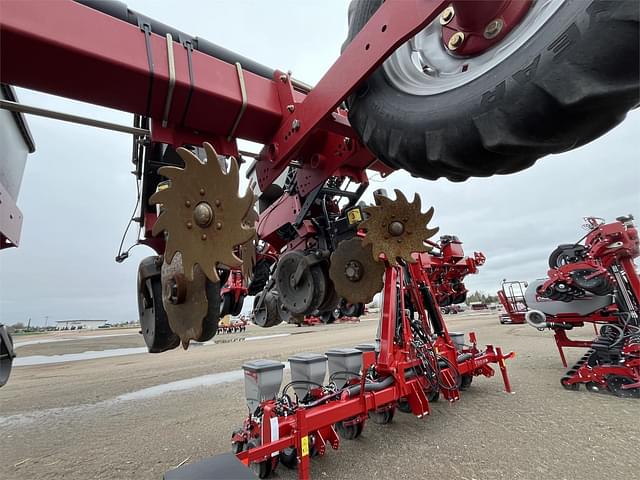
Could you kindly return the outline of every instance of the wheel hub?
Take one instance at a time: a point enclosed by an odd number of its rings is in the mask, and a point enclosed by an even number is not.
[[[444,11],[440,18],[442,27],[442,43],[450,50],[455,50],[457,55],[470,56],[482,53],[497,43],[519,24],[532,6],[532,1],[496,0],[488,2],[471,2],[464,0],[452,0],[451,11]]]
[[[385,75],[390,83],[399,90],[409,94],[422,96],[435,95],[458,88],[482,76],[519,50],[543,26],[553,17],[565,0],[539,0],[528,2],[504,0],[493,2],[470,2],[462,0],[453,0],[448,8],[443,11],[439,19],[433,22],[396,50],[383,64]]]
[[[353,304],[370,302],[376,293],[383,289],[383,281],[384,265],[380,262],[376,262],[373,258],[371,245],[364,245],[362,239],[357,236],[348,240],[341,241],[336,249],[332,254],[329,275],[334,286],[336,294]]]
[[[200,202],[194,209],[193,216],[194,220],[199,227],[204,228],[208,227],[212,222],[214,217],[214,213],[212,207],[206,202]],[[222,228],[222,224],[219,222],[215,225],[218,229]]]
[[[386,196],[374,194],[375,205],[364,208],[368,216],[359,226],[368,233],[363,240],[363,244],[372,246],[373,260],[378,261],[380,253],[384,254],[388,262],[396,265],[399,257],[408,262],[415,262],[411,254],[429,251],[432,248],[425,245],[425,241],[438,232],[438,228],[428,228],[427,224],[432,219],[434,212],[433,206],[425,213],[421,212],[421,198],[416,194],[413,201],[409,202],[402,192],[396,189],[396,199],[392,200]]]
[[[293,251],[285,254],[279,260],[275,275],[277,289],[280,301],[285,308],[294,315],[303,315],[310,314],[318,308],[326,298],[329,286],[320,264],[308,265],[303,252]]]
[[[398,221],[392,221],[389,225],[388,230],[391,235],[397,237],[403,234],[405,229],[404,225],[402,222]]]
[[[346,278],[350,281],[355,282],[359,281],[362,277],[362,273],[363,267],[361,263],[355,260],[347,262],[345,269],[345,274]]]

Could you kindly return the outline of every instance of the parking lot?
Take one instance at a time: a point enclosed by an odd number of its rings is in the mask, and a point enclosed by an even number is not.
[[[136,330],[56,333],[45,336],[16,338],[17,352],[24,366],[15,366],[10,383],[0,390],[0,478],[13,479],[111,479],[118,478],[159,479],[167,469],[230,450],[230,434],[247,413],[240,367],[245,360],[256,358],[287,359],[291,354],[306,351],[322,352],[333,346],[349,346],[374,340],[377,322],[370,318],[359,323],[309,327],[280,326],[265,330],[250,326],[245,333],[216,336],[214,342],[155,355],[143,353],[144,342]],[[384,426],[368,423],[360,439],[342,442],[340,449],[312,461],[312,478],[364,478],[539,479],[634,478],[640,468],[637,446],[640,441],[640,402],[585,392],[566,392],[558,382],[564,371],[550,334],[538,332],[526,325],[499,325],[496,313],[447,315],[449,330],[477,333],[480,343],[490,343],[518,353],[508,366],[515,394],[504,393],[501,377],[478,378],[457,404],[434,403],[432,416],[420,420],[398,412],[391,424]],[[295,472],[279,467],[274,478],[296,478]],[[568,351],[570,362],[580,357],[580,350]],[[588,339],[594,331],[585,327],[578,333]]]

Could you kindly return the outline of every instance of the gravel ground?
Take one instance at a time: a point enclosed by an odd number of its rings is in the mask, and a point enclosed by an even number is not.
[[[222,383],[154,396],[144,388],[205,375],[235,371],[249,358],[285,359],[295,352],[314,351],[372,341],[376,328],[376,321],[364,321],[358,324],[297,328],[285,325],[266,330],[251,327],[243,334],[221,335],[215,345],[194,346],[187,351],[176,350],[159,355],[139,354],[111,358],[15,368],[9,384],[0,390],[0,479],[159,479],[167,469],[229,450],[229,435],[246,414],[242,381],[236,374]],[[509,369],[515,395],[505,394],[499,374],[491,379],[478,378],[456,404],[434,403],[431,416],[421,420],[398,412],[391,425],[381,426],[369,422],[359,440],[342,442],[340,450],[312,461],[312,478],[353,478],[534,479],[575,479],[636,478],[640,469],[640,401],[562,389],[559,380],[564,371],[550,334],[541,334],[526,326],[501,326],[494,314],[448,316],[449,330],[476,331],[480,341],[518,352]],[[136,334],[90,339],[84,333],[75,340],[18,347],[19,356],[51,355],[143,346],[142,338]],[[295,472],[280,467],[273,478],[297,479]],[[569,362],[577,360],[582,350],[568,350]],[[246,341],[235,340],[262,335],[266,338]],[[592,331],[585,327],[580,333],[588,339]],[[42,339],[61,338],[53,334]]]

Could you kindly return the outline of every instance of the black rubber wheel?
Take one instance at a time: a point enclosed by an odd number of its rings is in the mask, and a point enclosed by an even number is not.
[[[220,318],[220,305],[221,301],[220,288],[221,283],[212,283],[207,278],[205,286],[205,292],[208,304],[207,309],[207,313],[202,322],[202,332],[199,338],[194,339],[199,342],[204,342],[209,340],[216,334]]]
[[[586,277],[594,272],[594,270],[584,269],[586,270],[579,270],[572,273],[572,279],[576,286],[595,295],[606,295],[613,292],[613,284],[608,280],[606,275],[601,275],[587,279]]]
[[[11,373],[13,360],[15,356],[12,337],[6,329],[6,327],[0,324],[0,387],[4,386],[9,379]]]
[[[575,391],[579,390],[580,383],[567,384],[565,378],[561,379],[561,384],[564,388],[568,390]]]
[[[369,416],[373,422],[377,424],[384,425],[389,423],[393,420],[395,412],[395,408],[391,407],[381,411],[370,411]]]
[[[397,409],[402,412],[405,413],[412,413],[411,408],[408,401],[404,398],[402,398],[398,400],[397,405]]]
[[[549,257],[548,263],[550,268],[559,268],[567,264],[577,262],[581,260],[586,252],[586,248],[582,245],[568,244],[563,244],[555,248]]]
[[[325,312],[321,312],[320,317],[321,321],[325,324],[330,324],[334,323],[336,319],[334,316],[333,311],[329,311]]]
[[[342,439],[348,440],[352,440],[357,438],[361,433],[363,429],[363,424],[359,423],[346,426],[342,421],[335,424],[336,430],[339,435]]]
[[[243,451],[244,449],[245,442],[232,441],[232,453],[235,455]],[[242,433],[242,428],[238,428],[232,432],[232,438],[237,434]]]
[[[231,315],[236,316],[240,315],[240,314],[242,310],[245,298],[245,296],[240,296],[238,300],[238,301],[233,303],[233,307],[231,311]]]
[[[362,305],[363,304],[356,303],[350,304],[352,303],[347,303],[341,308],[341,312],[343,316],[350,317],[357,317],[360,310],[360,305]]]
[[[309,266],[303,253],[296,251],[291,251],[283,255],[279,261],[275,275],[277,291],[279,292],[279,300],[288,311],[295,315],[309,315],[318,309],[326,297],[329,285],[328,278],[321,267],[317,264]],[[301,263],[304,265],[303,273],[296,285],[292,285],[292,279]]]
[[[451,305],[452,303],[452,298],[450,295],[446,295],[441,298],[442,299],[438,301],[439,306],[442,307],[447,307]]]
[[[465,291],[466,292],[456,294],[453,299],[452,304],[460,304],[465,302],[467,298],[467,292]],[[457,313],[457,311],[453,312],[456,313]]]
[[[277,325],[282,322],[278,308],[278,298],[271,292],[266,292],[263,302],[260,308],[256,309],[259,300],[259,296],[254,297],[254,324],[263,328],[269,328]]]
[[[221,297],[221,301],[220,318],[230,314],[233,308],[233,297],[231,292],[225,292]]]
[[[434,388],[434,389],[427,393],[427,400],[431,403],[437,402],[439,399],[440,395],[440,391],[436,388]]]
[[[596,382],[587,382],[585,385],[586,390],[592,393],[606,393],[607,389],[603,387],[603,386]]]
[[[267,283],[269,279],[270,275],[270,269],[273,262],[265,259],[261,259],[255,264],[253,271],[253,277],[250,282],[248,286],[248,295],[254,296],[258,294],[263,290]]]
[[[620,123],[639,102],[639,10],[637,0],[566,0],[538,30],[530,29],[529,37],[517,50],[491,67],[489,71],[458,87],[431,94],[413,95],[396,87],[381,67],[368,77],[348,100],[350,122],[368,148],[381,160],[392,167],[405,169],[415,176],[430,179],[443,177],[460,182],[470,177],[512,173],[530,167],[538,159],[548,154],[564,152],[588,143]],[[349,32],[345,44],[349,44],[384,0],[353,0],[349,8]]]
[[[160,271],[161,261],[159,257],[152,256],[144,259],[139,263],[137,284],[138,296],[138,309],[142,335],[150,353],[160,353],[177,347],[180,343],[180,339],[170,328],[166,312],[163,305]]]
[[[461,382],[459,388],[459,390],[464,391],[469,389],[472,383],[473,379],[473,375],[462,375],[461,378]]]
[[[251,470],[261,479],[267,478],[273,473],[274,469],[274,462],[278,461],[273,458],[269,458],[260,462],[255,462],[250,464]],[[244,449],[249,450],[257,447],[261,445],[259,439],[251,439],[244,445]],[[276,459],[279,457],[275,457]]]
[[[615,396],[623,398],[640,398],[640,388],[622,389],[623,385],[627,385],[636,383],[636,381],[631,378],[617,375],[610,375],[606,377],[608,390],[609,389]]]
[[[298,465],[297,452],[296,448],[290,447],[283,450],[279,453],[279,462],[289,469],[295,469]]]

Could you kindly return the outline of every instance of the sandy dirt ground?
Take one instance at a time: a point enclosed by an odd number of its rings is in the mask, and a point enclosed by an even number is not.
[[[306,351],[322,352],[333,346],[349,346],[374,340],[377,322],[367,320],[357,324],[304,327],[281,326],[265,330],[250,326],[246,333],[216,336],[217,343],[152,355],[139,353],[108,358],[16,367],[8,384],[0,390],[0,479],[159,479],[166,470],[184,462],[189,463],[230,449],[230,434],[247,413],[239,369],[244,361],[254,358],[287,359],[291,354]],[[360,439],[342,442],[340,449],[312,461],[312,478],[477,479],[569,479],[637,478],[640,471],[640,401],[562,389],[558,381],[564,372],[551,337],[526,326],[502,326],[495,314],[447,316],[450,331],[476,331],[480,342],[496,344],[518,353],[509,366],[515,395],[504,393],[500,376],[475,379],[471,389],[456,403],[435,402],[431,416],[421,420],[398,412],[390,425],[380,426],[369,421]],[[17,338],[15,343],[45,341],[18,346],[17,353],[24,358],[116,349],[135,349],[145,345],[134,329],[71,333]],[[296,473],[281,466],[273,478],[295,479]],[[159,393],[153,387],[167,384],[181,390]],[[568,350],[569,361],[576,361],[582,350]],[[583,327],[580,333],[588,339],[593,331]],[[195,389],[188,382],[172,383],[194,378]]]

